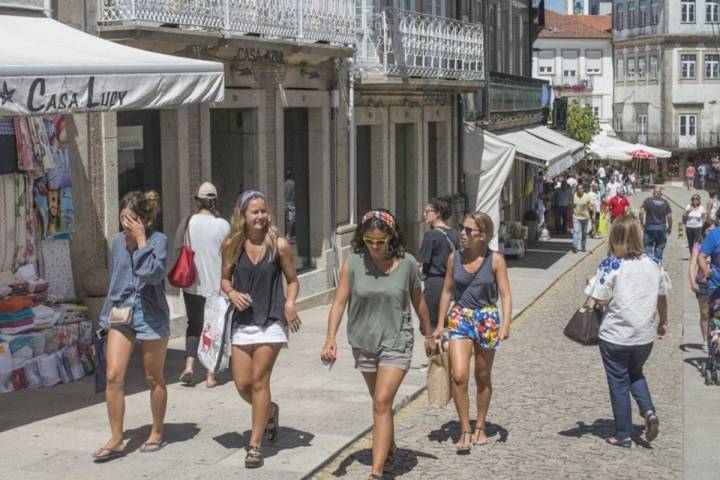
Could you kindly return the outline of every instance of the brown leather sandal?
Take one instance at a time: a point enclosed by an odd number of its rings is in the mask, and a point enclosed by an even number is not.
[[[249,445],[245,448],[247,452],[245,460],[245,468],[258,468],[262,467],[264,463],[261,451],[259,446],[253,445]]]

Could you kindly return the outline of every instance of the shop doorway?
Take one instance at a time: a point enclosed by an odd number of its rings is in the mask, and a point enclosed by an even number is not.
[[[415,231],[419,220],[415,204],[417,200],[417,179],[416,130],[416,124],[406,123],[395,124],[395,209],[394,213],[405,236],[407,250],[414,253],[417,248],[417,236]]]
[[[439,132],[440,130],[438,122],[428,122],[428,195],[429,199],[436,198],[438,195],[438,190],[440,165],[441,159],[439,154],[440,150]]]
[[[117,113],[117,145],[118,197],[119,201],[126,193],[136,190],[144,191],[153,190],[157,192],[162,200],[162,172],[161,149],[160,112],[156,110],[141,110],[137,111],[121,111]],[[161,212],[157,217],[155,228],[162,231],[163,221]]]
[[[373,127],[369,125],[357,126],[356,149],[357,154],[356,159],[357,163],[356,170],[357,211],[359,215],[362,215],[373,207],[372,200],[372,131]]]
[[[284,114],[284,185],[285,233],[293,248],[297,270],[306,270],[312,268],[312,260],[310,244],[310,185],[309,144],[309,108],[285,108]]]
[[[256,174],[258,133],[257,128],[257,109],[251,108],[219,108],[210,110],[211,134],[211,180],[218,190],[217,209],[224,218],[230,219],[239,195],[245,190],[258,187]]]

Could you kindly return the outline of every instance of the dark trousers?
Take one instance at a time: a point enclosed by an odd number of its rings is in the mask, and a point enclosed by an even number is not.
[[[426,278],[424,283],[425,287],[424,294],[425,300],[429,310],[431,326],[433,330],[437,327],[439,315],[440,298],[444,283],[444,277],[436,276],[431,276]],[[422,335],[428,335],[433,333],[431,332],[424,332],[423,327],[421,322],[420,327]]]
[[[686,227],[686,232],[688,247],[692,254],[692,249],[695,243],[697,242],[701,235],[702,227],[690,228]]]
[[[568,206],[555,206],[555,226],[556,234],[560,234],[563,235],[567,233],[567,220]]]
[[[204,315],[205,297],[198,295],[183,292],[183,297],[185,305],[188,322],[186,333],[186,357],[192,357],[197,358],[198,346],[204,323]]]
[[[629,438],[632,433],[632,407],[630,398],[631,394],[638,405],[641,416],[650,411],[655,411],[646,379],[643,374],[643,367],[651,352],[653,344],[625,346],[600,340],[599,346],[606,373],[615,423],[616,435],[620,438]]]
[[[660,263],[662,260],[664,249],[667,243],[667,231],[664,225],[659,228],[645,228],[644,233],[644,247],[647,255],[656,258]]]

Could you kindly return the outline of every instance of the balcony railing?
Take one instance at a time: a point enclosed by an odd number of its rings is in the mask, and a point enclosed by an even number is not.
[[[359,9],[356,24],[358,38],[356,58],[359,67],[366,72],[375,72],[388,76],[412,77],[477,81],[485,79],[483,55],[483,29],[481,25],[465,22],[443,17],[390,8],[386,8],[378,12],[371,7]]]
[[[651,146],[674,149],[695,149],[720,148],[720,131],[708,132],[700,133],[695,136],[688,136],[680,137],[677,133],[673,136],[665,136],[658,132],[640,133],[632,131],[616,131],[617,136],[624,141],[632,143],[640,143]]]
[[[128,23],[153,26],[168,25],[197,30],[218,30],[237,35],[256,35],[275,38],[283,38],[351,45],[355,43],[354,24],[354,0],[99,0],[99,23],[107,25]]]
[[[593,91],[593,76],[583,77],[573,77],[557,76],[550,78],[551,84],[554,91],[563,94],[579,94],[588,93]]]
[[[489,86],[489,112],[492,114],[502,114],[535,113],[542,111],[543,105],[543,87],[548,84],[542,80],[527,77],[523,77],[496,72],[491,72]]]

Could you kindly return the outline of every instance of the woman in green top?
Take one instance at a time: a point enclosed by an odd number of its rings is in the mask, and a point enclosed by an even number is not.
[[[352,243],[353,251],[344,262],[329,317],[327,335],[321,356],[324,363],[333,363],[337,357],[336,335],[345,309],[349,302],[347,330],[357,369],[362,373],[373,401],[373,459],[370,479],[382,478],[383,470],[391,467],[396,457],[396,448],[394,443],[392,406],[395,395],[411,363],[414,334],[410,305],[415,309],[425,332],[431,332],[428,309],[423,296],[415,259],[405,252],[402,234],[399,230],[394,216],[388,210],[378,209],[366,213],[356,230]],[[435,337],[429,334],[425,339],[425,348],[428,357],[435,348]]]

